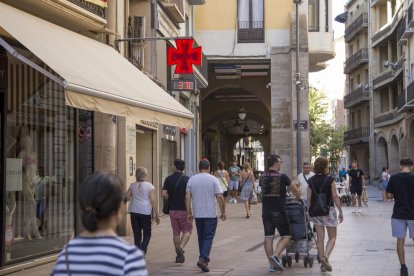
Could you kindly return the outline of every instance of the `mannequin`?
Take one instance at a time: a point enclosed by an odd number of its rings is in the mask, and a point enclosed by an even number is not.
[[[42,237],[39,232],[38,227],[36,216],[36,203],[34,198],[32,178],[36,175],[37,171],[37,154],[32,151],[32,142],[30,137],[27,132],[27,129],[22,129],[21,133],[20,142],[20,148],[21,150],[18,156],[22,159],[23,169],[22,187],[24,210],[24,220],[25,228],[24,230],[25,238],[31,239],[31,234],[32,232],[37,239],[41,239]]]

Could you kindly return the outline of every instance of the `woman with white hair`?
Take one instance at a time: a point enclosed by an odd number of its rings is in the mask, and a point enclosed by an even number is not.
[[[148,173],[147,169],[139,166],[136,170],[136,182],[132,183],[129,188],[126,195],[126,200],[131,201],[128,207],[128,211],[130,214],[131,223],[134,236],[134,244],[146,254],[148,246],[151,236],[152,212],[154,212],[157,225],[160,223],[158,208],[155,201],[154,188],[153,184],[146,181]]]

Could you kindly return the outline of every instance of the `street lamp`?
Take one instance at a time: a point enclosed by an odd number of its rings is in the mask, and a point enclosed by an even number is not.
[[[299,174],[299,170],[301,166],[302,155],[301,152],[301,131],[300,127],[301,123],[300,112],[300,87],[301,83],[300,79],[299,62],[299,50],[300,52],[299,43],[299,5],[304,1],[302,0],[293,0],[293,1],[296,6],[296,61],[296,82],[295,80],[296,88],[297,111],[297,121],[296,126],[297,130],[296,133],[296,139],[297,161],[297,174]]]

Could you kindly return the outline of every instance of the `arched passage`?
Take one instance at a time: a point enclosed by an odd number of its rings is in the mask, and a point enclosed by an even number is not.
[[[388,149],[386,140],[382,137],[380,137],[377,142],[376,149],[376,175],[380,175],[381,172],[383,167],[388,167]]]
[[[393,174],[397,173],[399,170],[399,145],[397,137],[394,134],[391,139],[391,141],[389,151],[389,163],[390,173]]]

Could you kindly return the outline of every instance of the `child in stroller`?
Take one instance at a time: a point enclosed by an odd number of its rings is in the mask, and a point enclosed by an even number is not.
[[[346,176],[343,176],[342,178],[342,182],[338,184],[337,182],[337,186],[338,194],[339,195],[341,203],[345,204],[348,206],[350,206],[352,202],[352,199],[350,193],[348,179],[347,181]]]

